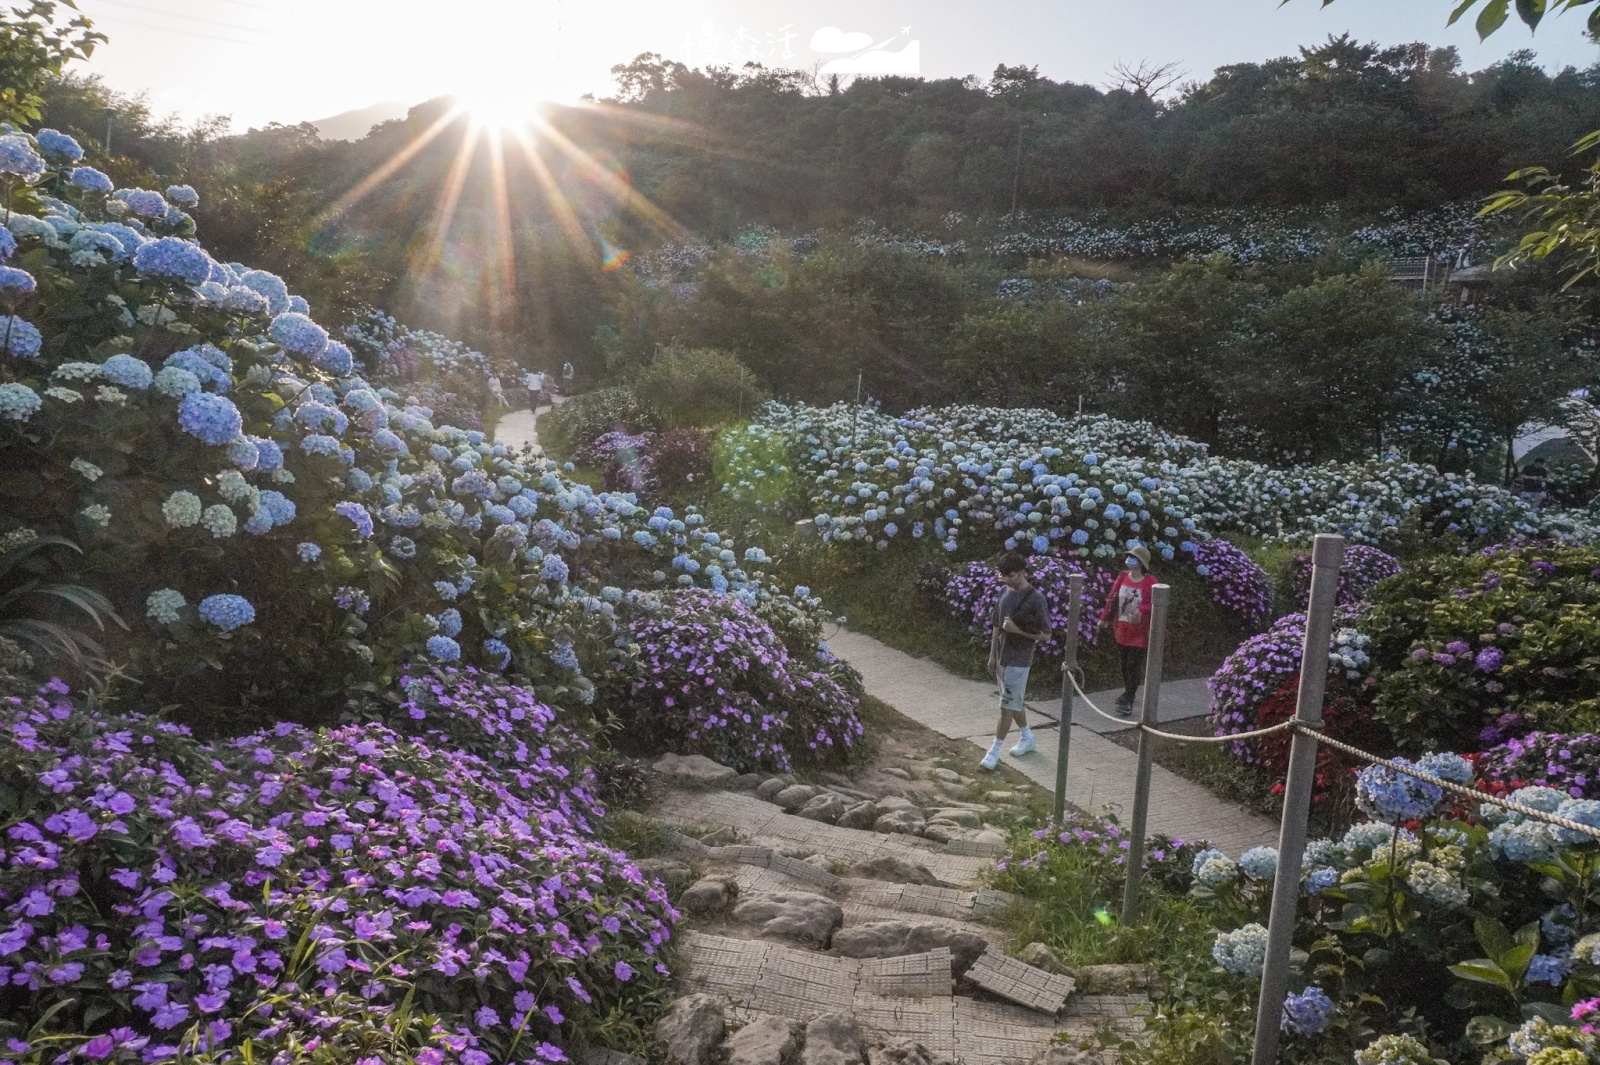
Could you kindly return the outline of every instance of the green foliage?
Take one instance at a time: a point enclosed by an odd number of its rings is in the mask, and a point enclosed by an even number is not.
[[[39,118],[47,86],[69,61],[87,59],[107,36],[92,29],[93,21],[79,13],[74,0],[33,0],[26,7],[11,7],[8,18],[0,22],[0,120],[15,125],[29,125]]]
[[[541,416],[539,420],[540,446],[551,455],[568,458],[585,445],[606,433],[619,428],[638,430],[653,428],[653,418],[631,388],[616,386],[587,392],[568,401]]]
[[[29,530],[19,536],[17,531],[0,538],[0,637],[31,653],[31,660],[40,668],[84,674],[103,673],[111,667],[101,644],[84,630],[84,623],[90,623],[101,632],[109,623],[124,629],[128,628],[108,598],[88,585],[50,580],[54,568],[47,557],[48,548],[65,548],[81,556],[82,548],[62,536],[38,536]]]
[[[1531,30],[1535,30],[1546,15],[1575,10],[1593,4],[1596,0],[1516,0],[1515,9],[1519,18]],[[1508,19],[1512,0],[1483,0],[1483,5],[1478,11],[1475,21],[1475,28],[1480,38],[1486,38],[1501,28]],[[1449,0],[1454,5],[1446,25],[1453,25],[1476,6],[1481,0]],[[1585,31],[1592,35],[1600,34],[1600,10],[1590,11]],[[1335,0],[1322,0],[1322,6],[1329,6]]]
[[[733,355],[714,349],[682,349],[674,347],[662,350],[634,377],[633,392],[648,410],[655,424],[665,429],[695,427],[717,428],[748,416],[768,398],[750,371]]]
[[[1591,732],[1600,727],[1600,549],[1544,546],[1420,560],[1381,586],[1357,626],[1372,639],[1368,649],[1379,684],[1376,709],[1402,749],[1476,749],[1479,731],[1507,710],[1525,715],[1539,728],[1556,732]]]
[[[1492,197],[1484,209],[1485,214],[1519,212],[1526,223],[1537,227],[1524,234],[1516,246],[1498,261],[1512,266],[1555,257],[1560,259],[1567,274],[1565,289],[1600,272],[1600,224],[1595,223],[1600,202],[1600,158],[1585,168],[1581,185],[1573,187],[1542,165],[1514,171],[1506,180],[1523,182],[1528,191],[1507,189]],[[1569,151],[1574,157],[1600,148],[1600,131],[1595,131],[1578,140]],[[1592,16],[1600,19],[1600,8]]]

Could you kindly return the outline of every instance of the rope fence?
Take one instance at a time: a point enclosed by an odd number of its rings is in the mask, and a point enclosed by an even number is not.
[[[1322,718],[1338,580],[1343,561],[1344,538],[1320,533],[1313,548],[1311,585],[1295,712],[1290,719],[1268,727],[1220,736],[1194,736],[1157,729],[1169,587],[1159,583],[1151,590],[1150,645],[1143,682],[1143,700],[1138,717],[1114,716],[1097,705],[1084,690],[1076,656],[1085,579],[1079,574],[1069,576],[1069,618],[1063,634],[1063,680],[1059,722],[1054,813],[1057,824],[1064,819],[1074,705],[1080,698],[1092,712],[1120,727],[1138,730],[1137,768],[1121,917],[1125,926],[1137,920],[1154,751],[1157,740],[1185,744],[1233,743],[1287,732],[1290,737],[1276,865],[1252,1052],[1252,1065],[1277,1063],[1281,1013],[1288,988],[1293,934],[1302,898],[1301,875],[1320,744],[1455,795],[1559,828],[1590,840],[1600,841],[1600,829],[1519,801],[1492,794],[1326,736]]]

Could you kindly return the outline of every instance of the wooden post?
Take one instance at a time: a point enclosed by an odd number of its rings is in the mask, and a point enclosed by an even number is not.
[[[1061,700],[1053,816],[1057,827],[1063,822],[1066,800],[1066,787],[1070,748],[1070,732],[1074,715],[1075,694],[1073,674],[1077,667],[1077,654],[1084,582],[1082,574],[1070,574],[1069,579],[1069,617],[1066,632],[1063,636],[1063,684]]]
[[[1130,925],[1137,919],[1153,760],[1157,739],[1141,728],[1138,740],[1134,804],[1128,849],[1125,853],[1126,875],[1121,916],[1123,925]],[[1159,696],[1163,666],[1167,616],[1171,588],[1164,584],[1156,584],[1152,589],[1152,600],[1140,725],[1153,727],[1159,720]]]
[[[1282,1011],[1288,985],[1290,952],[1301,892],[1300,876],[1313,789],[1318,742],[1316,736],[1297,729],[1292,736],[1265,955],[1251,1065],[1273,1065],[1277,1060]],[[1294,721],[1310,729],[1321,729],[1332,626],[1345,543],[1342,536],[1320,533],[1315,539],[1312,577]]]

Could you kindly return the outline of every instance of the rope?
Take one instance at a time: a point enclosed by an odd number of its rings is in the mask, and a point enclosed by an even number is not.
[[[1299,733],[1313,737],[1322,743],[1375,764],[1381,764],[1395,771],[1479,802],[1504,808],[1528,818],[1545,822],[1600,840],[1600,827],[1591,826],[1508,799],[1490,794],[1365,751],[1302,725],[1292,720],[1288,723]]]
[[[1185,735],[1166,732],[1130,718],[1110,715],[1097,706],[1083,690],[1076,676],[1070,670],[1067,675],[1078,696],[1095,712],[1104,718],[1125,727],[1132,727],[1154,736],[1179,742],[1224,743],[1273,734],[1291,728],[1292,720],[1249,732],[1210,737]]]

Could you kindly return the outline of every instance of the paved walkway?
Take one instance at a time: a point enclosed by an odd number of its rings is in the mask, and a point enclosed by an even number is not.
[[[934,663],[905,654],[865,635],[841,630],[828,645],[862,673],[867,691],[904,715],[952,739],[968,740],[978,752],[991,743],[999,698],[995,683],[959,678]],[[1152,776],[1149,830],[1189,840],[1205,839],[1233,855],[1258,844],[1276,844],[1278,825],[1225,800],[1157,765]],[[1125,824],[1132,815],[1136,755],[1103,736],[1118,729],[1081,705],[1076,708],[1070,739],[1067,801],[1093,814],[1109,806]],[[1048,716],[1050,727],[1039,731],[1039,750],[1019,758],[1003,755],[1005,762],[1048,790],[1054,790],[1057,759],[1059,703],[1035,702],[1029,704],[1033,720]],[[1205,681],[1185,680],[1162,684],[1159,721],[1169,721],[1205,713]],[[1117,692],[1092,694],[1097,704],[1108,709]]]
[[[553,409],[553,405],[544,405],[535,410],[523,409],[507,412],[497,424],[494,441],[518,449],[525,446],[531,448],[535,456],[543,454],[537,439],[536,423],[539,415]],[[568,396],[554,396],[552,402],[556,407],[567,401]]]

